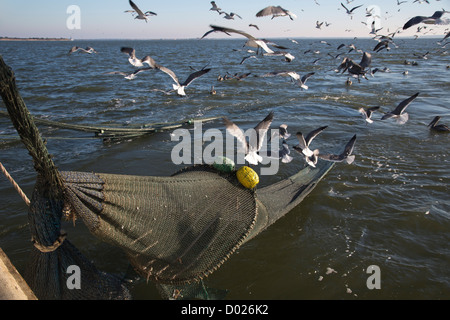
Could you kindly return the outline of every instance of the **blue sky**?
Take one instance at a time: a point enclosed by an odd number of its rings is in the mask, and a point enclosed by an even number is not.
[[[217,5],[225,11],[238,13],[243,19],[227,20],[216,12],[210,11],[211,5],[209,0],[172,0],[168,1],[134,0],[141,10],[157,12],[157,16],[152,16],[148,22],[133,19],[130,13],[123,13],[131,8],[127,0],[41,0],[37,1],[23,0],[0,0],[0,36],[21,37],[71,37],[75,39],[162,39],[198,38],[210,29],[209,25],[214,24],[246,31],[257,37],[274,38],[325,37],[369,37],[370,29],[361,22],[367,22],[366,9],[375,6],[375,11],[379,12],[380,18],[377,22],[382,29],[381,34],[392,32],[403,25],[408,19],[416,15],[430,16],[437,10],[450,9],[450,0],[429,0],[430,4],[411,1],[397,5],[397,0],[355,0],[348,4],[346,0],[341,1],[350,9],[362,4],[355,12],[352,19],[348,16],[338,0],[281,0],[277,1],[257,0],[216,0]],[[297,15],[294,22],[287,17],[279,17],[272,20],[270,17],[256,17],[256,12],[269,5],[279,5]],[[67,22],[71,15],[66,11],[71,4],[80,8],[80,29],[68,29]],[[427,34],[440,37],[450,25],[427,27],[434,29]],[[403,32],[397,36],[413,37],[418,28],[414,27]],[[332,23],[326,28],[325,23],[320,30],[316,28],[316,21]],[[209,38],[218,37],[229,37],[223,34],[212,34]],[[251,23],[258,25],[260,30],[247,26]],[[450,12],[446,16],[450,19]]]

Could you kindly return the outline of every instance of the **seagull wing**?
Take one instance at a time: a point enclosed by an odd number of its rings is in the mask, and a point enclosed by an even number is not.
[[[360,66],[364,69],[370,66],[372,58],[371,54],[367,52],[364,52],[362,59],[361,58]]]
[[[353,154],[352,156],[351,154],[353,150],[356,139],[356,134],[355,134],[346,145],[343,152],[342,153],[338,155],[334,154],[319,154],[318,157],[324,160],[336,162],[340,162],[345,160],[349,164],[353,162],[354,158]]]
[[[256,145],[257,150],[260,150],[262,146],[264,139],[264,137],[268,130],[273,120],[273,112],[271,112],[253,129],[255,129],[257,136],[257,147]]]
[[[399,105],[391,112],[396,115],[400,115],[406,108],[419,94],[419,92],[415,94],[399,103]]]
[[[277,7],[271,6],[269,6],[259,11],[256,15],[256,17],[261,17],[271,15],[279,12],[275,12],[276,8]]]
[[[177,77],[173,71],[163,66],[157,65],[156,68],[161,71],[167,74],[179,85],[179,82]]]
[[[134,49],[130,47],[121,47],[120,51],[123,53],[125,53],[129,55],[132,59],[136,58],[135,53],[135,49]]]
[[[350,156],[353,151],[355,143],[357,137],[356,134],[349,140],[349,141],[346,145],[342,154],[345,157]]]
[[[350,12],[347,8],[342,2],[341,5],[347,12],[348,14]]]
[[[309,73],[305,75],[301,78],[302,83],[305,84],[309,77],[315,74],[315,72],[310,72],[312,73]]]
[[[244,132],[235,124],[231,121],[225,117],[223,118],[226,129],[232,136],[236,137],[239,142],[241,142],[242,145],[244,149],[245,153],[248,153],[248,144],[245,137]]]
[[[358,8],[362,6],[363,5],[358,5],[360,6],[357,6],[351,9],[350,12],[352,12]]]
[[[139,16],[144,16],[144,14],[137,6],[133,1],[129,0],[129,2],[130,6],[134,9]]]
[[[195,72],[189,75],[187,79],[180,85],[184,86],[187,86],[193,81],[199,77],[207,73],[212,69],[209,68],[207,69],[203,69]]]
[[[210,26],[213,30],[209,32],[206,33],[209,33],[215,31],[227,33],[227,34],[232,33],[236,33],[244,36],[251,40],[259,40],[257,39],[251,35],[243,31],[230,28],[222,27],[214,25],[210,25]]]
[[[323,126],[319,128],[312,131],[306,136],[305,140],[306,146],[310,146],[309,145],[314,138],[325,129],[329,126]]]
[[[301,149],[299,152],[302,153],[301,151],[304,149],[308,148],[308,146],[302,133],[297,131],[296,136],[299,142],[299,145]],[[298,149],[294,147],[294,150],[295,148],[298,152]]]
[[[404,30],[408,29],[410,27],[420,23],[425,19],[427,18],[423,16],[415,16],[409,20],[404,24],[403,29]]]

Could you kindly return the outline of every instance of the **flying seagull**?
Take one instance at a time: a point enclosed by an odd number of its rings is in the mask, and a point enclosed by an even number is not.
[[[142,12],[133,1],[129,0],[129,3],[133,10],[128,10],[124,12],[131,12],[136,14],[135,20],[136,19],[145,20],[147,23],[148,17],[149,16],[153,15],[157,15],[157,14],[151,11]]]
[[[264,77],[283,76],[288,76],[290,77],[294,80],[300,80],[300,76],[297,72],[293,71],[272,71],[274,72],[269,72],[260,76],[260,77]]]
[[[293,148],[307,157],[310,157],[314,155],[314,153],[309,147],[309,146],[313,139],[325,129],[329,126],[322,126],[310,132],[305,138],[301,132],[297,132],[296,135],[299,142],[300,143],[296,146]]]
[[[97,51],[91,47],[82,48],[77,46],[75,46],[71,48],[68,53],[69,54],[79,51],[83,52],[84,53],[92,54],[93,53],[97,53]]]
[[[373,121],[371,118],[372,115],[374,111],[378,110],[381,107],[377,106],[374,106],[376,107],[371,107],[367,109],[361,108],[358,109],[358,110],[362,115],[364,119],[367,123],[373,123]]]
[[[308,90],[308,86],[306,85],[306,81],[307,81],[309,77],[315,74],[315,72],[310,72],[312,73],[309,73],[303,76],[301,79],[297,80],[297,83],[302,89],[307,90]]]
[[[248,46],[256,47],[261,48],[267,53],[274,53],[274,51],[268,47],[268,46],[264,40],[258,39],[251,35],[243,31],[238,30],[230,28],[223,27],[212,25],[209,26],[213,29],[205,33],[200,39],[202,39],[208,35],[213,32],[222,32],[228,35],[230,35],[230,33],[236,33],[241,35],[247,38],[248,40],[246,44]]]
[[[272,15],[272,20],[276,17],[285,16],[290,16],[288,17],[292,20],[293,20],[298,17],[297,16],[288,10],[285,9],[280,6],[269,6],[265,8],[256,13],[256,17],[260,17]]]
[[[220,15],[223,14],[225,15],[224,18],[230,20],[234,20],[235,15],[236,16],[240,18],[241,19],[243,18],[237,14],[233,12],[229,13],[229,14],[223,11],[220,11],[219,13]]]
[[[253,24],[249,24],[249,27],[253,27],[257,29],[258,31],[259,29],[259,27],[257,25]],[[444,37],[444,39],[445,39],[445,38]]]
[[[155,64],[154,60],[149,56],[145,56],[144,58],[140,59],[136,57],[135,53],[135,49],[130,47],[122,47],[120,50],[121,52],[129,55],[128,61],[134,66],[137,67],[142,67],[145,63],[149,65],[150,66],[154,66]]]
[[[353,11],[362,6],[363,5],[361,5],[354,7],[350,10],[346,7],[345,6],[343,3],[341,3],[342,7],[346,10],[346,13],[350,15],[352,19],[352,17]]]
[[[171,70],[165,67],[158,65],[157,64],[157,69],[167,74],[174,80],[175,84],[173,84],[173,90],[177,91],[177,94],[181,96],[185,96],[186,95],[185,91],[185,87],[186,87],[196,79],[207,73],[212,69],[208,68],[206,69],[204,68],[202,69],[194,72],[190,74],[184,82],[180,83],[175,73]]]
[[[444,10],[440,11],[435,11],[433,15],[429,17],[421,16],[416,16],[412,18],[405,23],[403,27],[403,31],[411,27],[420,23],[431,24],[449,24],[449,20],[447,19],[441,19],[444,13],[448,12]]]
[[[409,105],[419,94],[419,92],[399,103],[397,107],[392,111],[388,113],[387,113],[380,119],[383,120],[394,117],[397,118],[397,122],[400,124],[405,124],[408,120],[408,113],[403,112],[405,111],[405,110]]]
[[[450,132],[450,128],[447,125],[443,124],[437,124],[441,118],[440,116],[436,116],[430,123],[428,126],[430,129],[431,130],[439,132]]]
[[[229,120],[224,116],[224,121],[227,131],[236,138],[241,144],[243,148],[246,155],[244,159],[251,164],[256,165],[264,160],[258,153],[263,145],[264,138],[273,120],[273,112],[270,112],[254,129],[252,133],[249,137],[249,141],[247,141],[244,132],[235,124]]]
[[[124,76],[125,79],[131,80],[135,78],[137,74],[144,71],[154,69],[151,67],[144,67],[146,68],[142,68],[138,69],[131,73],[127,73],[119,71],[115,71],[104,73],[107,74],[118,74]]]
[[[334,154],[322,154],[318,155],[318,157],[324,160],[335,162],[347,162],[345,163],[350,164],[354,161],[355,157],[355,156],[350,154],[353,152],[354,146],[356,139],[356,133],[349,141],[346,145],[343,152],[342,153],[338,155]]]
[[[220,12],[221,8],[220,8],[216,5],[215,1],[211,1],[212,8],[211,6],[210,11],[217,11],[220,15]]]

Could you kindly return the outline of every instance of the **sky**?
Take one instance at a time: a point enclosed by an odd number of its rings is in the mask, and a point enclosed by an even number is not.
[[[370,28],[363,23],[372,23],[373,17],[366,17],[366,8],[374,8],[371,13],[376,13],[380,18],[375,18],[380,34],[387,34],[396,30],[412,17],[418,15],[431,16],[435,11],[445,9],[450,10],[450,0],[429,0],[430,4],[408,1],[397,6],[397,0],[354,0],[347,4],[348,0],[217,0],[216,4],[225,12],[233,12],[241,16],[229,21],[214,11],[209,10],[211,5],[209,0],[174,0],[166,1],[144,0],[133,0],[142,11],[152,11],[158,15],[149,17],[149,21],[135,20],[131,14],[123,11],[132,10],[127,0],[40,0],[36,1],[26,0],[0,0],[0,37],[64,37],[76,39],[175,39],[198,38],[210,29],[208,25],[213,24],[245,31],[256,37],[273,38],[294,38],[371,37]],[[257,12],[269,5],[279,5],[295,14],[298,18],[291,20],[287,17],[256,17]],[[450,25],[436,25],[426,27],[427,35],[442,37]],[[401,32],[397,37],[414,37],[417,31],[417,26]],[[349,9],[361,5],[350,18],[341,5],[341,1]],[[207,38],[232,38],[222,33],[213,33]],[[329,23],[328,27],[324,23],[320,29],[316,28],[316,21]],[[249,24],[255,24],[260,28],[249,27]],[[450,13],[445,13],[446,18],[450,18]],[[423,36],[424,30],[417,34]],[[243,36],[233,35],[233,38]]]

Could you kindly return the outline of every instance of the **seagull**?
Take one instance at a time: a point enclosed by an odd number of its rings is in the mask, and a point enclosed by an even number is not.
[[[350,10],[346,7],[344,7],[346,6],[342,3],[341,2],[342,8],[343,6],[346,11],[346,13],[350,15],[352,19],[352,17],[353,11],[362,6],[363,5],[361,5],[354,7]]]
[[[135,49],[130,47],[122,47],[120,50],[121,52],[129,55],[128,61],[134,66],[137,67],[142,67],[145,63],[149,65],[150,66],[155,65],[155,63],[153,59],[149,56],[145,56],[144,58],[140,59],[137,58],[135,54]]]
[[[384,41],[380,41],[374,48],[373,51],[379,52],[384,49],[386,49],[388,52],[390,49],[389,44],[389,40],[382,40]]]
[[[242,64],[248,59],[253,58],[258,59],[257,56],[253,55],[248,56],[244,57],[241,61],[240,64]]]
[[[349,141],[346,145],[343,152],[342,153],[338,155],[332,154],[322,154],[318,155],[318,157],[324,160],[335,162],[347,162],[345,163],[350,164],[354,161],[355,157],[355,156],[351,154],[353,150],[356,139],[356,133]]]
[[[217,11],[220,15],[221,8],[220,8],[216,5],[215,1],[211,1],[212,8],[210,8],[210,11]]]
[[[142,12],[133,1],[129,0],[129,2],[130,6],[135,10],[128,10],[125,12],[133,12],[137,14],[138,15],[134,18],[136,19],[145,20],[147,23],[148,17],[149,16],[154,15],[158,15],[155,13],[150,11],[146,11],[145,13]]]
[[[167,74],[174,80],[175,84],[173,84],[173,90],[177,91],[177,94],[181,96],[185,96],[186,95],[185,91],[185,87],[186,87],[192,82],[196,79],[205,74],[209,72],[212,69],[208,68],[206,69],[204,68],[198,71],[192,72],[184,82],[180,83],[175,73],[171,70],[165,67],[158,65],[157,64],[156,68],[161,71]]]
[[[287,127],[289,127],[285,124],[283,124],[279,126],[279,136],[280,138],[285,140],[289,138],[291,135],[291,134],[287,132]]]
[[[312,155],[310,156],[304,156],[304,158],[307,164],[315,168],[318,161],[319,150],[318,149],[314,149],[316,150],[312,151]],[[301,150],[299,150],[297,146],[294,146],[293,149],[300,153],[302,153]]]
[[[288,17],[292,20],[293,20],[298,17],[297,16],[288,10],[285,9],[280,6],[269,6],[259,11],[256,15],[256,17],[261,17],[271,15],[273,20],[275,17],[284,16],[290,16]]]
[[[264,138],[273,120],[273,112],[270,112],[254,129],[254,134],[249,135],[249,142],[247,142],[246,137],[243,131],[235,124],[229,120],[224,116],[224,121],[227,131],[236,138],[241,144],[243,148],[246,155],[244,159],[251,164],[256,165],[264,160],[258,153],[261,148],[263,144]]]
[[[275,51],[271,52],[268,52],[263,54],[263,55],[268,56],[284,56],[284,61],[289,62],[290,62],[295,59],[295,56],[294,56],[288,52],[284,51]]]
[[[75,46],[71,48],[68,53],[69,54],[73,53],[77,51],[81,51],[81,52],[90,54],[95,53],[97,53],[97,51],[91,47],[82,48],[77,46]]]
[[[400,124],[405,124],[408,120],[408,114],[403,112],[409,105],[419,94],[419,92],[417,92],[417,93],[406,99],[398,104],[398,106],[392,111],[384,115],[380,120],[384,120],[393,117],[397,118],[397,122]]]
[[[125,79],[131,80],[135,78],[137,74],[143,71],[154,69],[151,67],[145,67],[147,68],[142,68],[138,69],[131,73],[127,73],[118,71],[108,72],[104,74],[118,74],[123,75]]]
[[[243,18],[237,14],[232,12],[229,14],[223,11],[220,11],[219,14],[223,14],[225,15],[224,18],[230,20],[234,20],[235,15],[236,16],[240,18],[241,19]]]
[[[259,29],[259,27],[257,25],[253,24],[249,24],[249,27],[253,27],[257,29],[258,31]]]
[[[445,20],[441,19],[444,13],[448,12],[444,10],[440,11],[435,11],[433,15],[429,17],[421,16],[416,16],[412,18],[405,23],[403,27],[403,31],[415,25],[420,23],[431,24],[449,24],[449,20],[447,19]]]
[[[372,121],[371,118],[373,111],[377,110],[381,107],[378,106],[374,106],[376,107],[367,108],[369,109],[359,108],[358,110],[363,116],[366,122],[369,123],[373,123],[373,119]]]
[[[375,36],[378,32],[379,31],[383,29],[383,28],[376,29],[375,22],[374,20],[371,25],[371,32],[368,34],[375,34]]]
[[[312,73],[309,73],[303,76],[301,79],[297,80],[297,83],[302,89],[307,90],[308,90],[308,86],[306,85],[306,81],[307,81],[309,77],[315,74],[315,72],[310,72]]]
[[[230,28],[223,27],[212,25],[209,26],[213,29],[205,33],[200,39],[202,39],[208,35],[213,32],[223,32],[228,35],[230,35],[230,33],[236,33],[241,35],[249,39],[246,44],[248,46],[261,48],[267,53],[274,53],[274,51],[268,47],[268,46],[264,40],[258,39],[251,35],[243,31],[238,30]]]
[[[299,142],[300,143],[296,146],[293,148],[307,157],[310,157],[314,155],[314,153],[309,147],[309,146],[313,139],[325,129],[329,126],[322,126],[310,132],[305,138],[301,132],[297,132],[296,135]]]
[[[300,76],[297,72],[293,71],[274,71],[265,74],[259,77],[264,77],[281,76],[288,76],[292,78],[294,80],[300,80]]]
[[[282,143],[282,148],[277,152],[271,152],[269,149],[267,152],[267,157],[272,158],[279,158],[284,163],[288,163],[292,161],[294,157],[290,156],[290,150],[288,145],[285,140]]]
[[[428,126],[430,129],[431,130],[439,132],[450,132],[450,128],[446,125],[445,124],[441,124],[437,125],[437,124],[441,118],[440,116],[436,116],[430,123]]]
[[[316,28],[321,29],[322,26],[324,22],[319,23],[319,21],[316,21]]]

